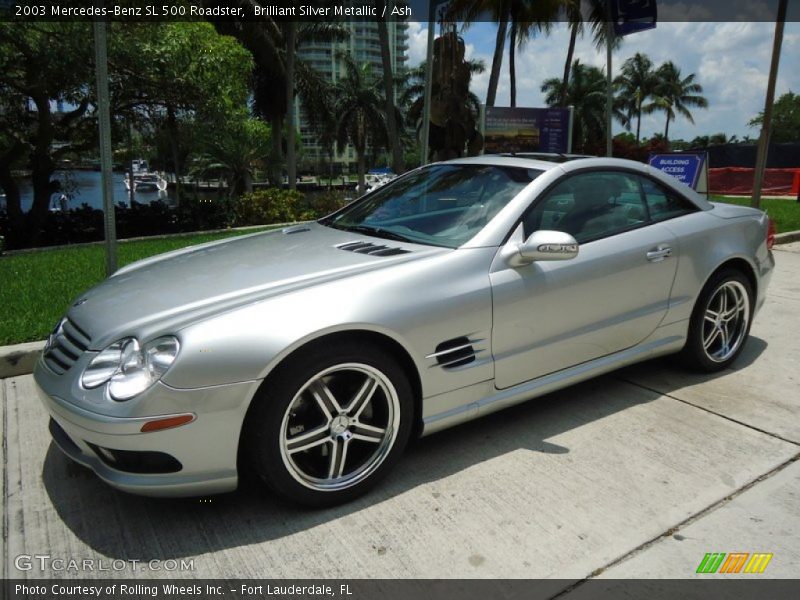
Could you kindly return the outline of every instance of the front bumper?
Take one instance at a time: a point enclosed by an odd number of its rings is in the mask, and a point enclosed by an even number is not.
[[[147,421],[165,414],[126,417],[105,415],[56,395],[55,390],[65,388],[53,379],[68,378],[70,374],[59,376],[49,371],[40,358],[34,373],[40,398],[52,419],[51,430],[56,445],[70,458],[91,469],[103,480],[113,487],[131,493],[150,496],[194,496],[228,492],[238,487],[237,458],[240,432],[249,403],[260,382],[254,381],[197,389],[176,389],[159,382],[145,394],[162,396],[170,414],[177,412],[196,414],[193,422],[171,429],[142,433],[141,426]],[[171,472],[153,472],[152,464],[132,467],[130,460],[121,460],[114,466],[114,454],[127,457],[169,457],[178,463],[177,469],[171,462]],[[156,471],[163,469],[156,465]]]

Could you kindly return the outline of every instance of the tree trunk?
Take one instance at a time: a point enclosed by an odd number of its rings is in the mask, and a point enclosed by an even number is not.
[[[242,173],[241,181],[242,193],[239,194],[240,197],[243,193],[248,193],[248,194],[253,192],[253,179],[251,171],[246,171]]]
[[[641,100],[639,100],[637,108],[637,121],[636,140],[638,145],[640,142],[640,135],[641,119],[642,109],[641,104]]]
[[[563,107],[567,107],[567,99],[569,86],[569,82],[578,31],[578,22],[572,24],[571,29],[570,38],[562,82],[561,96],[559,104]]]
[[[178,131],[177,120],[174,107],[168,104],[167,109],[167,123],[170,141],[170,149],[172,157],[173,166],[175,177],[175,197],[176,203],[180,204],[181,190],[181,173],[178,138]]]
[[[389,44],[389,39],[386,21],[382,19],[378,19],[377,23],[380,42],[381,57],[383,72],[383,83],[385,99],[388,130],[392,156],[392,169],[397,174],[401,174],[404,170],[402,145],[398,131],[394,98],[394,85]]]
[[[359,195],[363,195],[365,192],[365,183],[366,161],[365,162],[366,154],[366,147],[361,149],[357,149],[357,162],[358,184]]]
[[[517,33],[517,23],[512,20],[511,25],[509,48],[509,68],[510,90],[510,107],[516,107],[516,88],[515,65],[515,53]]]
[[[31,179],[34,194],[33,203],[26,220],[27,224],[24,233],[27,239],[25,241],[27,246],[39,246],[41,235],[41,229],[48,215],[51,195],[60,189],[58,181],[52,181],[52,176],[55,170],[55,164],[50,154],[53,137],[53,125],[49,99],[45,98],[34,98],[38,115],[38,127],[34,149],[30,157]]]
[[[290,21],[287,26],[286,80],[287,122],[287,169],[288,189],[292,190],[296,189],[296,178],[297,169],[295,148],[296,140],[296,134],[294,108],[294,95],[295,90],[294,83],[296,48],[296,23]]]
[[[280,114],[274,114],[271,119],[272,165],[271,163],[269,177],[273,186],[281,187],[282,183],[282,171],[281,167],[283,154],[282,149],[283,119]]]
[[[24,244],[25,219],[21,209],[21,196],[18,184],[12,176],[11,169],[11,157],[22,151],[21,145],[17,145],[12,151],[0,158],[0,186],[6,194],[6,208],[8,219],[8,236],[5,242],[7,250],[21,248]]]
[[[671,119],[668,113],[667,117],[664,136],[665,137],[665,141],[668,141],[668,134],[670,122]]]
[[[491,69],[486,101],[486,106],[494,106],[502,63],[503,53],[508,22],[508,16],[505,10],[498,25],[495,49]]]

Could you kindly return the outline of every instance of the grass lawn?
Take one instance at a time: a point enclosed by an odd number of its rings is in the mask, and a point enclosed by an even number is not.
[[[104,248],[101,244],[76,248],[58,249],[0,257],[0,346],[44,339],[72,301],[80,294],[105,278]],[[126,242],[118,245],[118,263],[120,267],[147,257],[192,245],[219,239],[254,232],[250,230]]]
[[[761,199],[761,208],[776,222],[776,226],[778,233],[800,230],[800,203],[791,198],[785,199]],[[711,201],[735,204],[746,206],[750,206],[750,197],[711,196]]]

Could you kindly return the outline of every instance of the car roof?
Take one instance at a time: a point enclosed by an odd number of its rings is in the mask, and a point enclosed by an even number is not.
[[[565,155],[534,153],[524,154],[494,154],[454,159],[434,164],[471,164],[516,167],[546,171],[558,169],[565,173],[589,169],[617,168],[645,174],[659,181],[692,202],[701,210],[708,210],[714,207],[708,200],[694,190],[680,182],[672,176],[641,162],[626,159],[610,157],[593,157],[582,155]],[[562,161],[544,160],[544,156],[551,157],[562,157]]]
[[[439,164],[466,164],[487,165],[529,168],[544,170],[548,170],[559,166],[558,163],[509,154],[510,155],[482,155],[470,157],[459,158],[440,162]]]

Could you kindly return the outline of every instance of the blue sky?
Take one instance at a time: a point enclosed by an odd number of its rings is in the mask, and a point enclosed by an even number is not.
[[[747,122],[763,109],[773,40],[774,23],[705,23],[668,22],[658,24],[657,29],[627,36],[621,48],[614,55],[612,64],[616,75],[622,62],[637,52],[647,53],[656,65],[668,60],[675,62],[684,74],[695,73],[710,104],[709,108],[693,110],[695,125],[681,117],[670,125],[670,137],[690,140],[696,136],[724,132],[729,135],[758,137],[758,130],[748,127]],[[517,106],[544,106],[540,86],[545,79],[562,75],[569,37],[568,28],[558,23],[549,36],[538,37],[517,53]],[[472,89],[480,98],[485,98],[497,26],[492,23],[477,23],[463,33],[468,57],[484,59],[487,67],[486,73],[473,78]],[[776,96],[789,91],[800,93],[800,22],[786,23]],[[414,66],[424,59],[427,40],[427,23],[410,23],[409,64]],[[575,56],[583,62],[605,68],[605,52],[597,52],[588,36],[578,40]],[[509,105],[508,56],[505,52],[496,105]],[[643,118],[642,129],[643,137],[663,131],[665,122],[663,113]]]

